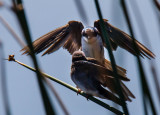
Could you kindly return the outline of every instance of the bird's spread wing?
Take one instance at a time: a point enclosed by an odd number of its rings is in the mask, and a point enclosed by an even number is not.
[[[133,39],[126,33],[117,28],[112,25],[108,23],[108,20],[104,19],[104,23],[108,34],[109,35],[109,39],[113,50],[116,50],[118,46],[119,46],[125,49],[134,55],[139,55],[143,57],[144,56],[145,56],[150,59],[150,58],[154,58],[156,56],[153,53],[142,44],[136,40],[135,40],[137,47],[139,50],[139,54],[136,52],[133,46]],[[100,21],[98,20],[97,19],[94,23],[94,25],[98,30],[100,33],[101,35]],[[103,40],[104,42],[104,39]]]
[[[66,49],[72,54],[75,51],[80,49],[81,45],[81,32],[84,27],[83,26],[81,22],[75,21],[69,21],[68,24],[67,24],[52,31],[44,35],[38,39],[33,42],[33,45],[35,53],[37,54],[41,52],[46,49],[48,49],[41,55],[49,54],[57,50],[61,47],[63,46]],[[20,50],[25,52],[22,54],[29,54],[29,50],[28,46],[27,46]]]

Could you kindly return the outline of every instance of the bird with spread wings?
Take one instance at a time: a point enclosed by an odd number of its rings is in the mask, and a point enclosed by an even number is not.
[[[82,47],[81,38],[87,33],[84,33],[81,31],[86,29],[81,22],[77,21],[69,21],[68,24],[67,24],[56,29],[44,35],[33,42],[34,50],[36,54],[37,54],[43,51],[43,50],[48,49],[41,55],[49,54],[57,50],[62,46],[69,51],[69,53],[73,54],[73,52],[78,50]],[[108,20],[104,19],[104,21],[106,28],[106,32],[108,33],[111,46],[113,50],[116,50],[118,46],[126,50],[134,55],[139,55],[143,57],[144,56],[148,58],[154,58],[155,56],[151,51],[142,44],[136,40],[135,41],[137,46],[139,50],[139,53],[136,52],[133,46],[133,41],[131,37],[126,33],[115,27],[109,23],[108,24]],[[97,19],[94,23],[94,28],[96,28],[97,34],[102,37],[101,38],[103,43],[104,48],[107,45],[104,43],[104,39],[102,36],[102,35],[100,27],[100,21],[98,20]],[[27,46],[21,50],[25,52],[22,54],[28,54],[29,52],[29,50]]]
[[[97,64],[97,61],[102,64],[105,68],[111,71],[113,71],[112,69],[111,62],[104,58],[104,47],[106,48],[105,40],[104,39],[101,32],[100,26],[100,22],[101,21],[97,20],[94,23],[94,27],[84,27],[82,23],[78,21],[70,21],[65,25],[58,28],[44,35],[33,42],[33,45],[35,53],[37,54],[45,50],[47,50],[41,55],[49,54],[56,51],[60,48],[62,47],[68,50],[69,53],[72,54],[76,51],[81,50],[83,51],[86,57],[95,58]],[[137,47],[139,51],[140,52],[136,52],[133,46],[133,40],[128,34],[108,23],[108,20],[105,19],[103,20],[105,25],[107,34],[108,34],[110,43],[113,51],[115,51],[116,50],[118,46],[126,50],[132,54],[142,56],[140,57],[154,58],[155,56],[151,51],[142,44],[136,40],[135,41]],[[123,83],[121,80],[127,81],[131,80],[126,76],[126,70],[119,66],[115,66],[117,67],[117,71],[118,73],[121,77],[120,81],[123,88],[123,92],[126,96],[126,100],[131,100],[127,97],[132,94],[133,99],[135,97],[134,96]],[[115,89],[115,81],[106,77],[105,83],[107,83],[105,85],[109,87],[110,91],[117,94],[117,92]],[[30,54],[29,50],[28,45],[21,50],[25,52],[22,54]],[[92,60],[92,63],[95,63],[95,61]],[[109,76],[114,76],[112,75],[106,75]]]
[[[104,41],[105,41],[102,35],[100,27],[100,22],[101,21],[97,20],[94,23],[94,27],[84,27],[82,23],[78,21],[70,21],[65,25],[58,28],[44,35],[33,42],[33,45],[35,53],[37,54],[45,50],[46,48],[46,51],[41,55],[49,54],[57,50],[62,47],[68,50],[71,55],[74,51],[81,50],[84,52],[86,57],[89,57],[94,58],[105,65],[106,67],[107,68],[112,70],[111,62],[104,58],[104,46],[106,49],[106,45]],[[106,31],[109,36],[109,40],[112,48],[114,52],[116,50],[118,46],[126,50],[132,54],[135,55],[140,55],[141,57],[154,58],[155,56],[153,53],[142,44],[136,40],[135,40],[137,47],[139,50],[138,54],[133,47],[133,39],[126,33],[115,27],[109,23],[108,24],[108,20],[104,19],[104,23],[106,27]],[[117,69],[118,73],[125,77],[126,77],[126,70],[123,68],[117,65]],[[27,46],[20,50],[25,52],[22,54],[29,54],[29,50],[28,46]]]

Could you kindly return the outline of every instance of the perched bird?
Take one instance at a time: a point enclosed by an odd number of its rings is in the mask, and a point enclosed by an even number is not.
[[[84,53],[81,51],[75,51],[72,56],[71,75],[71,77],[72,81],[76,84],[79,89],[90,95],[95,96],[106,99],[108,99],[120,105],[121,105],[121,103],[118,97],[115,95],[113,94],[116,93],[116,94],[118,93],[115,89],[115,78],[111,76],[113,76],[113,72],[105,67],[105,66],[95,59],[86,57]],[[136,98],[135,97],[127,87],[120,81],[120,82],[122,86],[122,91],[124,95],[126,101],[130,101],[132,100],[128,97]],[[120,74],[118,79],[128,81],[128,78],[124,79]],[[107,87],[110,91],[107,90],[103,87]],[[110,92],[114,92],[112,93]]]
[[[89,57],[94,58],[102,64],[104,64],[106,68],[111,70],[112,72],[112,69],[111,62],[104,58],[104,49],[103,44],[104,44],[102,40],[103,40],[99,34],[97,33],[99,33],[97,29],[94,27],[87,27],[83,29],[82,32],[81,45],[81,49],[84,53],[86,57]],[[118,73],[123,76],[126,77],[126,70],[123,68],[119,66],[116,66],[117,70]]]
[[[87,57],[89,54],[89,57],[95,57],[97,60],[102,61],[103,58],[102,53],[103,55],[103,51],[100,50],[103,49],[103,46],[106,47],[106,44],[104,43],[104,39],[102,36],[101,30],[100,27],[100,21],[98,20],[97,19],[94,23],[94,27],[88,27],[84,28],[83,24],[81,22],[77,21],[69,21],[68,24],[67,24],[56,29],[44,35],[38,39],[33,42],[34,49],[36,54],[37,54],[46,49],[48,49],[41,55],[49,54],[57,50],[61,47],[63,46],[63,48],[67,49],[72,55],[73,53],[73,52],[78,50],[82,48],[82,50],[86,55]],[[105,26],[106,28],[106,32],[108,33],[111,46],[113,50],[116,50],[118,46],[126,50],[134,55],[139,55],[143,57],[144,56],[150,59],[150,58],[154,58],[156,56],[153,53],[142,44],[136,40],[135,41],[139,50],[139,53],[137,53],[134,49],[132,42],[133,42],[132,38],[126,33],[115,27],[109,23],[108,24],[108,20],[104,19]],[[26,46],[21,50],[25,52],[22,54],[28,54],[29,52],[29,48]],[[92,42],[86,42],[89,41],[95,41],[93,40],[99,41],[98,44],[94,44],[94,46]],[[90,50],[84,51],[88,48],[90,48]],[[101,42],[102,40],[102,44]],[[99,56],[98,54],[99,52]]]

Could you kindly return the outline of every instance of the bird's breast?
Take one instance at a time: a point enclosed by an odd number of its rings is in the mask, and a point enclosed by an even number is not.
[[[101,38],[98,34],[97,36],[89,39],[85,37],[82,37],[81,44],[82,42],[82,50],[85,54],[87,58],[88,57],[94,58],[100,62],[102,62],[103,64],[104,58],[104,52],[103,43]]]

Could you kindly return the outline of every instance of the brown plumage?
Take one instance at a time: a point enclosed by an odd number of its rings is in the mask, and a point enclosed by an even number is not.
[[[139,53],[136,52],[133,45],[133,39],[126,33],[110,24],[109,22],[108,24],[108,20],[104,19],[103,21],[104,21],[107,33],[108,33],[111,44],[113,50],[116,50],[119,45],[122,49],[123,48],[128,51],[134,55],[140,55],[142,57],[144,56],[150,59],[150,58],[154,58],[155,56],[151,51],[142,44],[136,40],[135,40],[137,48],[138,48],[139,52]],[[99,31],[101,35],[100,23],[99,19],[98,21],[97,19],[94,23],[94,25]],[[104,42],[104,39],[103,40]]]
[[[75,21],[69,21],[68,24],[67,24],[52,31],[44,35],[33,42],[33,45],[35,53],[37,54],[43,51],[43,50],[48,49],[41,55],[49,54],[53,52],[58,50],[61,47],[63,47],[68,50],[71,54],[75,51],[80,49],[81,45],[81,32],[84,27],[83,26],[81,22]],[[28,46],[27,46],[20,50],[25,52],[22,54],[29,54],[29,50]]]
[[[37,54],[45,50],[47,50],[41,55],[49,54],[53,52],[58,50],[61,46],[62,47],[68,50],[70,54],[73,54],[73,52],[78,50],[81,49],[82,45],[83,45],[81,42],[82,37],[84,37],[82,33],[81,33],[84,28],[84,27],[81,22],[77,21],[69,21],[68,24],[67,24],[56,29],[46,34],[33,42],[33,46],[36,54]],[[109,40],[113,50],[116,50],[118,46],[126,50],[132,54],[135,55],[139,55],[143,57],[144,56],[150,59],[150,58],[154,58],[156,56],[153,53],[142,44],[136,40],[136,44],[139,50],[139,53],[137,53],[134,49],[133,45],[133,41],[131,37],[128,34],[108,23],[108,20],[104,19],[105,26],[106,28],[106,32],[107,32],[109,36]],[[102,43],[102,47],[106,47],[106,44],[103,42],[105,41],[103,37],[102,36],[100,26],[100,22],[101,21],[97,20],[94,22],[94,26],[96,29],[96,34],[94,34],[95,32],[91,33],[92,36],[93,34],[95,39],[97,34],[99,36],[98,38],[102,39],[103,45]],[[111,71],[112,71],[112,69],[110,61],[103,59],[102,60],[104,63],[97,62],[92,59],[87,58],[88,60],[88,62],[92,62],[92,64],[98,63],[98,65],[100,65]],[[129,80],[126,76],[126,70],[121,67],[117,66],[117,70],[121,80],[129,81]],[[104,76],[104,83],[102,83],[103,85],[108,87],[112,92],[117,93],[114,89],[112,85],[116,84],[115,83],[115,81],[113,79],[109,80],[106,81]],[[130,100],[131,99],[127,98],[129,96],[134,97],[124,84],[121,81],[123,91],[126,96],[126,100]],[[22,54],[29,54],[29,50],[28,45],[21,50],[25,52]],[[98,50],[96,50],[90,51],[95,53]],[[102,52],[102,58],[104,58],[104,54]],[[87,37],[89,35],[86,35],[86,39]],[[88,51],[91,49],[87,49]],[[83,33],[86,34],[88,33]],[[92,56],[87,56],[90,57]],[[110,73],[105,73],[108,74]]]
[[[81,33],[84,28],[83,24],[81,22],[77,21],[69,21],[68,24],[67,24],[56,29],[44,35],[38,39],[33,42],[34,49],[36,54],[40,53],[41,52],[46,49],[48,49],[41,55],[49,54],[53,52],[58,50],[61,46],[62,47],[66,49],[72,54],[74,53],[72,52],[79,50],[81,46],[81,39],[82,35]],[[139,54],[135,51],[132,43],[133,41],[131,37],[128,34],[108,23],[108,20],[104,19],[105,26],[108,34],[109,36],[110,42],[113,50],[116,50],[119,45],[122,49],[123,48],[128,51],[134,55],[139,55],[143,57],[144,56],[150,59],[150,58],[154,58],[155,56],[153,53],[142,44],[136,40],[135,40],[139,50]],[[101,34],[100,23],[99,19],[94,22],[94,27],[96,27],[98,29],[99,33],[101,36],[104,46],[105,47],[106,47],[106,43],[105,45],[104,40]],[[29,50],[27,46],[20,50],[25,52],[22,54],[29,54]]]
[[[114,76],[113,78],[113,72],[112,67],[110,61],[106,60],[105,59],[105,64],[103,64],[99,63],[96,59],[92,58],[87,58],[86,56],[87,61],[94,63],[98,65],[100,65],[112,73],[112,74],[109,74],[105,73],[104,76],[98,76],[100,77],[99,79],[103,85],[103,86],[108,88],[111,92],[118,94],[118,91],[116,89],[116,84],[115,84],[116,82],[114,78],[113,80]],[[135,98],[135,97],[131,92],[124,84],[121,80],[126,81],[130,81],[129,77],[128,79],[126,75],[126,70],[119,66],[115,66],[117,67],[117,71],[119,76],[121,85],[122,87],[122,91],[124,95],[126,100],[131,101],[131,98],[130,100],[129,96],[133,98]],[[109,76],[112,76],[112,78],[110,77],[109,79]],[[106,75],[108,76],[105,76]]]
[[[88,61],[101,66],[107,69],[108,70],[112,71],[113,72],[111,64],[111,62],[106,59],[105,58],[105,62],[103,63],[101,63],[94,58],[86,57],[86,58]],[[129,81],[130,81],[129,77],[128,79],[126,75],[126,70],[123,68],[119,66],[116,66],[117,70],[118,73],[120,78],[122,79],[120,80]],[[113,76],[113,75],[112,74],[112,76]]]
[[[85,57],[84,53],[81,51],[77,51],[73,53],[72,58],[71,75],[71,77],[74,82],[77,86],[78,87],[85,92],[94,96],[99,96],[97,97],[103,98],[103,96],[106,98],[111,100],[111,98],[110,96],[109,96],[110,98],[106,97],[108,96],[103,94],[111,93],[108,95],[111,95],[118,94],[117,90],[116,89],[115,78],[113,77],[113,73],[112,69],[107,69],[104,65],[97,61],[93,58],[89,58]],[[129,80],[128,78],[124,79],[124,77],[122,77],[119,73],[119,79],[122,86],[122,91],[125,97],[126,102],[127,101],[131,101],[130,97],[135,98],[135,97],[131,92],[123,83],[121,80],[127,81]],[[102,96],[96,93],[95,89],[99,91],[99,90],[103,92],[100,93],[104,95]],[[103,88],[104,87],[107,87],[110,91],[112,92],[110,92]],[[92,83],[92,82],[95,83],[95,87]],[[89,89],[85,88],[87,87],[91,87]],[[94,91],[92,93],[92,89],[93,87]],[[85,83],[87,82],[89,85],[89,86]],[[99,87],[98,88],[98,89],[95,88]],[[102,87],[100,86],[104,86]],[[115,97],[114,95],[113,97]]]
[[[127,78],[126,73],[126,69],[123,68],[117,65],[116,64],[116,68],[119,75],[124,76],[122,77],[129,79]],[[111,63],[109,60],[105,59],[104,64],[105,67],[110,70],[113,71]],[[128,80],[128,81],[129,81],[130,80]]]

